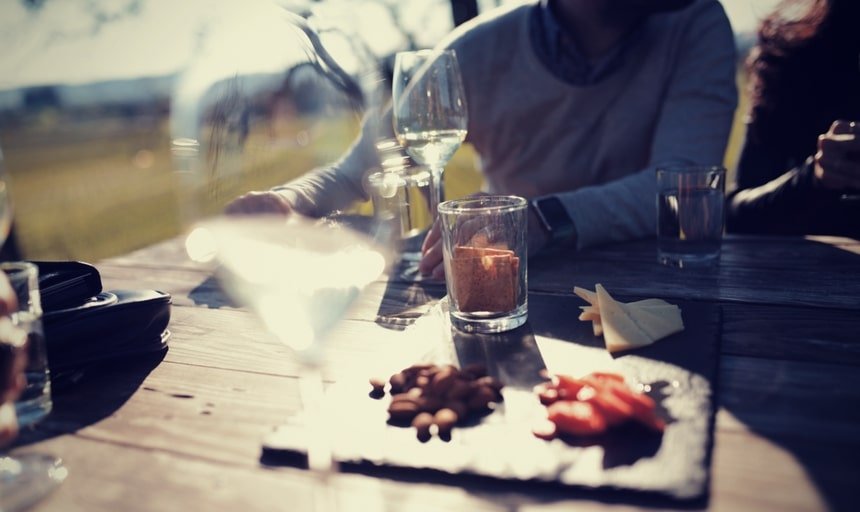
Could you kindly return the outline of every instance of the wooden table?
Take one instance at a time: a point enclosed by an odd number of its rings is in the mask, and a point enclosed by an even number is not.
[[[680,271],[657,266],[653,240],[607,246],[576,254],[550,253],[530,262],[529,285],[533,301],[570,297],[573,284],[590,287],[598,281],[617,294],[703,301],[722,306],[722,336],[710,498],[698,507],[719,510],[854,510],[860,492],[860,242],[850,239],[730,237],[725,241],[721,267],[715,271]],[[313,476],[303,469],[265,466],[260,460],[263,435],[300,407],[296,383],[297,367],[288,350],[268,335],[249,312],[228,306],[210,272],[187,261],[177,240],[99,263],[105,288],[159,289],[173,294],[170,348],[166,355],[112,366],[55,397],[55,411],[36,431],[25,434],[15,452],[48,452],[62,456],[72,472],[64,486],[34,509],[41,511],[188,510],[309,510],[315,487]],[[390,471],[378,474],[350,473],[336,475],[332,485],[341,510],[629,510],[666,504],[578,490],[503,485],[493,481],[435,478],[428,481]],[[360,358],[379,342],[404,333],[377,325],[379,316],[409,323],[444,294],[442,287],[393,280],[374,284],[333,336],[332,359]]]

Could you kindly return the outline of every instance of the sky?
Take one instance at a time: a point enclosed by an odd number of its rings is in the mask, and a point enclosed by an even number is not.
[[[253,26],[248,38],[278,32],[284,21],[263,14],[267,22],[260,26],[258,15],[272,5],[264,0],[47,0],[39,10],[28,10],[18,0],[8,0],[0,4],[0,81],[0,91],[31,85],[50,84],[78,84],[114,79],[127,79],[142,76],[164,76],[181,70],[199,54],[204,34],[234,34],[242,27]],[[404,46],[403,36],[395,28],[383,5],[393,0],[328,0],[321,3],[319,14],[334,23],[345,22],[352,24],[376,55],[386,55]],[[417,37],[419,44],[430,46],[450,29],[450,11],[438,7],[447,5],[447,0],[401,0],[395,4],[404,11],[416,14],[404,16],[404,23]],[[736,33],[750,32],[776,0],[722,0]],[[226,43],[232,37],[219,35],[211,51],[228,52],[242,51]],[[242,58],[250,61],[268,58],[263,52],[245,52]],[[275,0],[289,7],[308,5],[307,0]],[[482,8],[495,4],[496,0],[480,0]]]

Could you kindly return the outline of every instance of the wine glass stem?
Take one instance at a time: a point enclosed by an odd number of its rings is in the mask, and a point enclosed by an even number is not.
[[[322,368],[318,363],[304,364],[299,376],[300,396],[306,419],[308,467],[313,478],[312,499],[312,509],[316,512],[331,512],[337,510],[337,495],[333,486],[332,477],[338,468],[333,452],[329,426],[324,403],[325,393]]]
[[[435,166],[430,168],[432,184],[430,194],[431,192],[431,199],[430,204],[432,217],[436,220],[438,213],[438,206],[444,199],[443,183],[442,179],[444,167],[440,166]]]
[[[308,464],[310,470],[320,475],[326,475],[335,469],[335,465],[330,442],[324,408],[324,394],[322,370],[319,366],[309,365],[302,369],[299,377],[300,395],[307,421],[308,445]]]

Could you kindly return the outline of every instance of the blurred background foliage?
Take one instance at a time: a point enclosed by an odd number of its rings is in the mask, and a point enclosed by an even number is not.
[[[9,0],[0,5],[0,117],[0,144],[15,212],[15,241],[22,256],[31,259],[76,259],[94,261],[133,250],[181,233],[171,142],[171,94],[182,71],[198,56],[218,27],[237,23],[248,4],[244,2],[193,0]],[[507,0],[278,0],[278,4],[329,29],[363,42],[388,77],[395,52],[432,46],[460,23]],[[289,114],[265,125],[254,126],[243,137],[244,152],[254,157],[237,163],[239,172],[222,178],[215,204],[222,205],[243,191],[272,187],[336,159],[350,145],[358,130],[358,122],[333,116],[312,118]],[[774,2],[770,0],[723,0],[736,32],[739,54],[738,81],[742,98],[725,160],[731,169],[741,145],[746,98],[742,61],[751,45],[756,24]],[[447,166],[445,182],[447,198],[461,197],[478,190],[482,184],[471,148],[464,145]],[[333,40],[330,51],[347,63],[350,49]],[[356,206],[360,212],[370,212],[369,204]]]

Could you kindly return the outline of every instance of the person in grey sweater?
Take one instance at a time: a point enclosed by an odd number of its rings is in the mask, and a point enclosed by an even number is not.
[[[531,255],[548,243],[566,244],[579,249],[603,243],[652,236],[655,232],[656,167],[667,165],[714,165],[722,162],[737,100],[735,80],[736,60],[732,29],[718,0],[547,0],[497,9],[458,27],[439,46],[454,49],[460,61],[469,113],[467,142],[478,152],[486,193],[519,195],[533,200],[529,226]],[[228,212],[293,211],[317,217],[368,196],[363,187],[365,173],[377,164],[373,141],[360,138],[340,161],[273,190],[248,194],[229,205]],[[440,277],[443,272],[437,231],[431,231],[424,245],[422,272]]]

